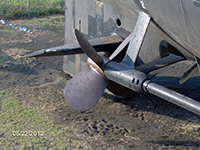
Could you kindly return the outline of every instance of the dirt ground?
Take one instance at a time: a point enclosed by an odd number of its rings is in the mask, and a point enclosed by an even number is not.
[[[130,99],[121,99],[107,93],[104,93],[98,104],[91,109],[85,112],[76,111],[69,107],[64,99],[63,92],[64,86],[71,77],[62,72],[62,57],[56,57],[23,59],[19,58],[26,53],[50,47],[61,45],[64,43],[64,35],[63,31],[51,30],[46,29],[32,28],[33,33],[25,33],[0,24],[0,91],[6,89],[10,91],[25,105],[34,107],[40,110],[54,120],[55,125],[64,124],[78,139],[82,139],[89,145],[90,149],[113,149],[120,150],[124,149],[145,150],[170,150],[179,149],[184,150],[188,149],[195,150],[200,149],[200,117],[192,113],[152,95],[141,93]],[[188,67],[192,65],[192,62],[184,61],[153,73],[158,74],[152,79],[157,82],[198,100],[200,99],[200,78],[198,74],[182,86],[178,84],[179,77]],[[25,20],[17,20],[18,23],[27,21]],[[42,97],[46,101],[39,101]]]

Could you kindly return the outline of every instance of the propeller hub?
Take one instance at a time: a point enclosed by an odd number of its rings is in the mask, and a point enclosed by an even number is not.
[[[90,67],[90,66],[96,71],[104,77],[105,77],[103,70],[91,59],[88,57],[87,62],[88,67]]]

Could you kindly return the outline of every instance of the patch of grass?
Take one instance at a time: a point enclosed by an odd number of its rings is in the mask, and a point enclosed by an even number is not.
[[[65,6],[65,0],[30,0],[30,12],[31,16],[37,16],[55,14],[64,14]],[[0,5],[0,16],[2,16],[5,18],[9,19],[21,17],[29,15],[28,14],[28,0],[1,0]]]
[[[18,33],[14,30],[9,30],[9,28],[6,30],[1,30],[0,32],[2,36],[9,36],[9,34],[17,35],[16,34]]]
[[[36,109],[31,107],[23,106],[20,101],[13,98],[12,94],[6,91],[1,91],[0,94],[0,149],[43,149],[41,150],[48,149],[82,149],[86,147],[86,143],[82,143],[73,138],[73,136],[70,132],[66,130],[64,126],[56,124],[45,115]]]
[[[33,18],[27,21],[27,20],[25,21],[23,21],[17,25],[21,26],[24,26],[30,29],[37,29],[44,30],[57,31],[55,32],[60,31],[64,31],[64,15],[55,15],[46,17],[38,18]]]
[[[35,22],[38,22],[35,24],[31,24],[36,26],[38,25],[40,29],[56,30],[60,30],[64,31],[64,16],[61,16],[57,17],[49,17],[47,18],[35,19]]]

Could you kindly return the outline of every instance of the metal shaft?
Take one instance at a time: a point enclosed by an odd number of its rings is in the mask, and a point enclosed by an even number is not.
[[[169,89],[155,83],[149,80],[148,80],[143,83],[143,89],[147,92],[157,96],[166,100],[177,105],[195,113],[199,115],[200,115],[200,102],[194,100],[181,94]]]
[[[133,69],[129,69],[125,66],[119,63],[113,62],[111,61],[106,64],[104,68],[104,73],[106,77],[107,78],[117,83],[134,91],[137,92],[146,91],[144,92],[150,93],[166,100],[177,105],[195,113],[199,115],[200,115],[200,102],[194,100],[181,94],[169,89],[155,83],[148,79],[145,74],[139,71]]]

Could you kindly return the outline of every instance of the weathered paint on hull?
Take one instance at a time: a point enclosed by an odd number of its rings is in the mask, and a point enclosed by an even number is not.
[[[160,27],[164,30],[175,40],[184,47],[192,51],[194,50],[195,54],[200,58],[200,41],[199,43],[200,37],[200,6],[200,2],[194,0],[147,0],[142,0],[146,8],[150,13],[154,20],[158,23]]]

